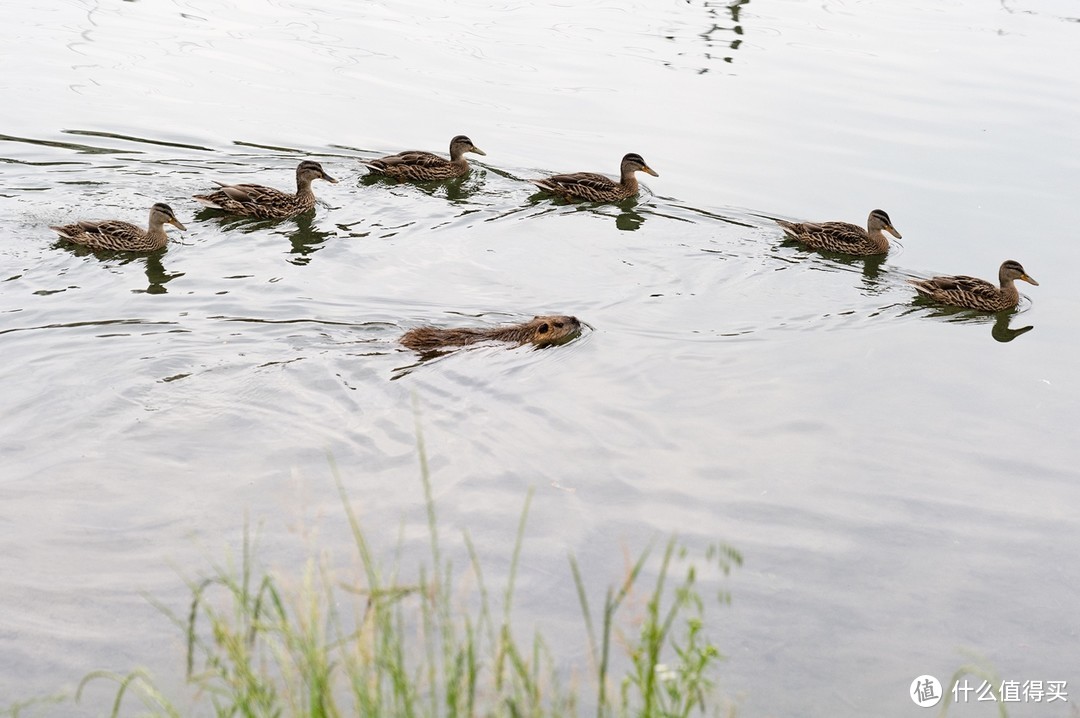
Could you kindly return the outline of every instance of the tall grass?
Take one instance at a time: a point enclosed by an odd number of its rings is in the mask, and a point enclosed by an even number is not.
[[[467,582],[458,578],[443,551],[422,437],[417,431],[430,546],[430,565],[420,566],[413,581],[403,577],[399,559],[386,571],[376,561],[331,457],[331,464],[361,569],[354,582],[343,582],[323,561],[311,560],[296,588],[287,589],[275,574],[259,569],[247,526],[239,566],[215,566],[210,577],[190,583],[191,603],[183,616],[158,603],[187,639],[186,676],[194,695],[184,698],[184,709],[157,689],[149,676],[139,670],[125,675],[99,671],[88,674],[78,686],[77,701],[88,683],[109,679],[117,684],[110,715],[119,715],[126,701],[139,700],[152,715],[278,716],[513,717],[575,716],[668,718],[728,711],[717,698],[715,676],[721,654],[710,640],[704,619],[705,605],[697,580],[699,570],[707,566],[714,577],[727,573],[743,559],[734,549],[709,547],[701,561],[693,561],[673,538],[664,544],[657,565],[649,565],[653,547],[646,547],[594,613],[578,561],[568,560],[584,621],[589,664],[573,668],[557,665],[541,634],[522,642],[515,634],[511,619],[531,494],[526,497],[510,556],[508,577],[498,593],[488,591],[478,553],[466,531],[463,538],[468,558]],[[623,616],[628,605],[642,606],[635,616]],[[461,587],[473,587],[462,598]]]

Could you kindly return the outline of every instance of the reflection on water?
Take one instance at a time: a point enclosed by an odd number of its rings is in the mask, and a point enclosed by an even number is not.
[[[390,380],[393,381],[399,380],[408,376],[416,370],[432,361],[449,354],[476,348],[477,347],[448,347],[448,348],[417,352],[408,352],[416,359],[410,364],[394,367],[391,372]]]
[[[731,26],[722,25],[714,21],[711,28],[701,34],[708,47],[713,48],[720,47],[730,49],[732,53],[740,47],[744,30],[740,20],[740,12],[743,6],[748,4],[750,0],[737,0],[723,6],[732,22]],[[720,13],[716,7],[716,3],[706,0],[704,4],[711,17],[720,20]],[[733,60],[733,54],[721,54],[721,59],[730,64]],[[730,40],[724,38],[722,34],[730,32],[738,37]],[[707,55],[708,59],[713,59],[713,53]],[[718,33],[722,35],[718,38],[713,35]]]
[[[883,287],[883,283],[878,281],[882,271],[881,269],[886,260],[889,255],[874,255],[861,258],[858,262],[861,266],[864,279],[864,287],[870,294],[880,293]]]
[[[267,232],[288,238],[290,243],[289,255],[294,255],[287,260],[297,266],[307,265],[311,260],[311,255],[324,247],[326,242],[338,234],[334,229],[322,229],[317,222],[318,213],[327,211],[324,204],[317,200],[316,209],[292,217],[279,219],[265,219],[232,215],[210,208],[201,208],[195,215],[197,221],[214,223],[226,234],[237,232],[249,235],[259,235]]]
[[[87,145],[15,136],[0,134],[0,141],[24,143],[46,147],[63,149],[85,154],[137,154],[138,150],[127,150],[99,147]]]
[[[240,232],[246,234],[254,234],[269,230],[281,223],[294,218],[278,219],[266,219],[229,214],[220,210],[202,206],[195,212],[195,219],[199,222],[212,222],[217,224],[223,232]]]
[[[133,264],[142,264],[148,284],[145,289],[131,290],[138,293],[157,294],[167,294],[166,284],[176,278],[184,276],[184,272],[168,272],[165,268],[163,260],[167,255],[167,248],[150,253],[139,253],[102,250],[95,251],[85,246],[69,242],[61,239],[51,245],[52,249],[68,252],[77,257],[93,257],[106,267],[117,266],[127,266]]]
[[[703,55],[706,64],[695,68],[699,74],[706,74],[712,69],[711,62],[717,60],[730,64],[734,62],[734,54],[742,45],[745,32],[740,16],[743,6],[749,4],[750,0],[735,0],[729,3],[719,3],[712,0],[704,0],[699,4],[705,11],[710,25],[707,29],[696,33],[696,37],[705,43],[706,50]],[[681,42],[683,38],[675,35],[664,35],[666,40]],[[680,50],[678,57],[689,57],[691,53]],[[673,63],[663,63],[670,67]]]
[[[930,298],[919,295],[912,299],[907,310],[901,315],[917,314],[949,323],[964,324],[991,325],[991,335],[997,342],[1006,343],[1032,330],[1035,326],[1029,325],[1014,328],[1012,324],[1026,311],[1022,304],[1027,301],[1022,297],[1020,308],[990,314],[973,310],[936,304]]]
[[[449,180],[441,183],[441,187],[436,187],[434,194],[440,191],[447,200],[453,203],[465,204],[484,191],[484,183],[485,171],[477,165],[474,160],[472,168],[467,175]]]
[[[886,254],[862,256],[851,255],[823,250],[809,248],[786,235],[777,236],[779,246],[793,248],[799,250],[801,255],[807,257],[819,257],[837,265],[859,271],[863,278],[863,289],[867,295],[875,295],[880,294],[887,290],[891,285],[883,280],[887,271],[883,268],[890,255]]]
[[[63,130],[63,134],[69,134],[90,137],[98,137],[116,139],[124,141],[168,147],[172,147],[212,152],[210,148],[202,146],[168,141],[109,132],[86,130]]]
[[[1008,0],[1000,0],[1000,4],[1003,10],[1011,14],[1023,14],[1039,16],[1044,15],[1066,22],[1073,23],[1080,23],[1080,16],[1056,14],[1048,12],[1044,3],[1039,3],[1035,8],[1020,8],[1015,6],[1024,3],[1015,3]],[[1068,5],[1058,2],[1062,5],[1062,10],[1074,10],[1075,5]]]
[[[359,178],[359,185],[364,186],[386,185],[392,187],[414,187],[429,196],[443,196],[451,201],[462,201],[470,199],[473,195],[483,191],[483,179],[484,171],[476,166],[477,162],[473,161],[467,174],[463,176],[438,180],[414,180],[390,176],[379,172],[364,172]]]
[[[100,327],[111,329],[115,327],[163,327],[162,331],[167,332],[183,331],[175,321],[148,321],[144,319],[114,319],[112,320],[102,320],[60,323],[41,325],[1,328],[0,335],[16,333],[76,329],[82,329],[88,327],[95,329]],[[101,337],[108,336],[127,336],[128,332],[109,332],[107,333],[98,333],[95,335]]]
[[[644,210],[651,205],[641,202],[640,198],[632,197],[617,203],[596,203],[570,200],[555,196],[542,190],[533,193],[526,198],[526,209],[531,210],[530,215],[539,215],[569,211],[586,213],[614,219],[614,225],[618,230],[629,231],[639,230],[645,222],[648,214],[654,213]],[[519,210],[504,213],[505,216]]]
[[[313,223],[315,212],[311,211],[298,215],[294,218],[296,226],[295,230],[286,233],[292,245],[290,253],[298,256],[290,258],[288,261],[296,265],[307,265],[311,260],[310,255],[319,250],[326,241],[336,234],[332,231],[321,231]]]
[[[1011,323],[1015,315],[1011,312],[1001,312],[996,315],[993,327],[991,333],[995,340],[1004,343],[1012,341],[1015,338],[1033,329],[1032,325],[1016,328],[1011,328]]]
[[[147,294],[163,294],[168,293],[164,285],[174,279],[183,276],[184,272],[167,272],[162,261],[163,252],[158,252],[146,257],[145,260],[145,272],[149,284],[145,291]]]
[[[809,249],[789,238],[785,238],[781,245],[797,247],[809,256],[818,256],[834,264],[849,268],[860,273],[863,279],[862,285],[865,293],[869,295],[881,294],[889,288],[889,283],[882,281],[886,272],[883,268],[890,255],[886,254],[862,256],[855,256],[821,250]]]
[[[640,229],[645,220],[645,216],[629,208],[624,210],[617,215],[615,224],[617,229],[625,231],[635,231]]]

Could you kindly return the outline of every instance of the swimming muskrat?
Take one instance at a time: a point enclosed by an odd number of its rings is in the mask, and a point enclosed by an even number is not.
[[[581,323],[575,316],[536,316],[528,322],[489,328],[460,328],[442,329],[434,327],[419,327],[408,331],[400,339],[401,344],[410,349],[420,352],[428,352],[451,346],[462,346],[487,341],[501,341],[518,345],[531,344],[537,347],[543,347],[565,343],[578,336],[581,331]]]

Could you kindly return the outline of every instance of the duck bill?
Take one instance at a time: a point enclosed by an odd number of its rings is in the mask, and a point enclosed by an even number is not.
[[[1020,277],[1020,279],[1033,285],[1038,286],[1039,284],[1038,282],[1026,274],[1025,274]]]
[[[893,236],[898,239],[902,239],[902,236],[892,225],[885,227],[885,230]]]
[[[331,183],[338,183],[338,180],[330,176],[324,172],[321,177],[324,180]]]
[[[648,174],[655,177],[659,177],[658,173],[648,166],[644,166],[640,169]]]
[[[474,146],[469,150],[471,152],[482,156],[486,156],[486,152]]]
[[[176,227],[181,230],[186,231],[186,226],[181,223],[178,219],[173,218],[168,221],[168,223]]]

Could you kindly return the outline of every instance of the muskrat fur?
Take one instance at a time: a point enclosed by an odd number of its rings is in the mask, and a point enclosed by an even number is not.
[[[518,345],[531,344],[537,347],[542,347],[564,343],[576,337],[581,332],[581,323],[575,316],[537,316],[525,323],[487,328],[458,328],[442,329],[428,326],[415,328],[405,333],[400,340],[401,344],[410,349],[420,352],[428,352],[450,346],[462,346],[487,341],[501,341]]]

